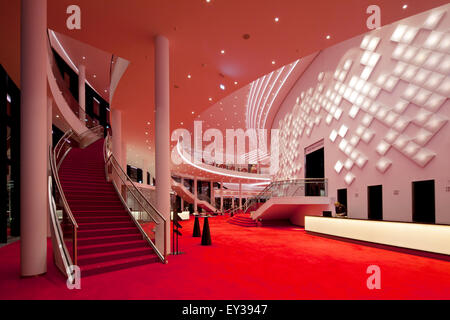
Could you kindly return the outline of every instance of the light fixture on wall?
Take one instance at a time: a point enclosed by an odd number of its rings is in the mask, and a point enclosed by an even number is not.
[[[377,161],[376,166],[377,170],[382,173],[386,172],[387,169],[392,165],[392,161],[386,158],[382,158]]]
[[[345,181],[347,185],[351,185],[351,184],[354,180],[355,179],[355,175],[350,172],[348,173],[347,173],[344,179],[344,181]]]

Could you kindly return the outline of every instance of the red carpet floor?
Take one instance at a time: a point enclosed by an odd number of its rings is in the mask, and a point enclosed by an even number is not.
[[[81,290],[67,290],[64,279],[54,266],[49,251],[48,258],[48,273],[44,276],[25,279],[19,278],[19,241],[0,249],[0,299],[450,299],[450,262],[428,258],[319,237],[305,233],[303,229],[295,227],[274,227],[246,228],[227,223],[225,217],[210,218],[213,246],[205,247],[200,245],[200,238],[192,238],[193,219],[183,222],[183,236],[180,240],[180,249],[186,253],[178,256],[170,256],[168,264],[155,263],[83,278],[81,284]],[[367,290],[367,266],[376,264],[381,268],[381,290]]]

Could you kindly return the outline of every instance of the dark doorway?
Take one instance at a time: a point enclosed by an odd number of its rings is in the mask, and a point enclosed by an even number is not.
[[[383,218],[383,211],[382,190],[382,185],[377,185],[375,186],[368,186],[368,219],[371,220],[382,220]]]
[[[344,189],[338,189],[337,192],[337,201],[345,207],[347,213],[347,190],[346,188]]]
[[[310,153],[306,154],[305,159],[305,178],[310,179],[322,179],[325,177],[324,170],[324,147]],[[321,181],[313,182],[315,181],[308,181],[306,185],[305,192],[305,196],[320,196],[321,192],[324,188],[324,183]]]
[[[324,148],[322,148],[317,150],[306,155],[305,174],[305,178],[324,178]]]
[[[413,221],[423,223],[435,223],[435,180],[427,180],[425,181],[418,181],[412,182],[412,199]]]

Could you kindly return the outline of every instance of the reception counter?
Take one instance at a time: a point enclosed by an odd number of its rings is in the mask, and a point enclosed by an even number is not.
[[[305,231],[334,236],[386,245],[441,254],[450,255],[450,225],[423,224],[419,223],[380,221],[345,218],[305,216]]]

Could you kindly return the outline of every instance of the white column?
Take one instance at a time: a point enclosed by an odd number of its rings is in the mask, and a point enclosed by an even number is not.
[[[143,160],[143,164],[142,168],[143,174],[142,182],[145,186],[147,183],[147,178],[148,166],[148,162],[147,158],[144,157]]]
[[[86,102],[85,104],[86,98],[85,91],[86,75],[85,71],[86,73],[85,65],[81,64],[78,68],[79,72],[78,75],[78,99],[80,107],[79,119],[83,121],[85,120],[85,110]]]
[[[194,212],[197,213],[198,213],[197,204],[197,177],[194,177],[194,194],[193,192],[194,196]]]
[[[127,154],[126,143],[122,138],[121,147],[121,158],[119,159],[117,159],[121,165],[124,171],[126,172],[127,164]]]
[[[215,208],[215,200],[214,185],[214,181],[211,181],[210,184],[210,189],[211,191],[210,193],[211,197],[210,202]]]
[[[52,109],[53,101],[51,97],[48,97],[47,102],[47,148],[46,150],[48,154],[51,149],[52,149],[52,142],[53,138],[52,129]],[[51,230],[50,207],[48,201],[47,202],[47,238],[51,237]],[[48,176],[51,176],[51,168],[49,160],[47,163]]]
[[[170,253],[170,193],[171,189],[170,162],[170,104],[169,100],[170,96],[169,77],[169,43],[168,39],[159,35],[155,37],[155,126],[155,136],[156,140],[155,161],[156,187],[156,205],[161,214],[165,216],[167,222],[165,231],[166,235],[166,252]],[[161,229],[163,224],[157,226],[156,245],[162,252],[164,245],[164,240],[161,236],[163,233]]]
[[[111,118],[112,140],[112,151],[116,159],[120,164],[124,170],[125,172],[127,167],[123,167],[122,159],[123,159],[122,138],[122,120],[121,122],[122,116],[121,111],[116,109],[112,109],[111,112]]]
[[[223,212],[223,182],[222,180],[220,187],[221,192],[220,201],[220,210],[222,214]]]
[[[47,1],[21,0],[21,44],[20,67],[21,85],[21,142],[20,147],[21,185],[20,189],[21,205],[20,227],[21,231],[21,276],[33,276],[46,273],[47,269],[47,204],[48,200],[47,183],[47,164],[48,160],[47,149],[47,76],[46,72],[47,62]]]
[[[181,200],[181,211],[184,211],[184,199],[181,197],[180,196]],[[181,178],[181,185],[184,186],[184,178]]]
[[[240,181],[239,186],[239,209],[242,209],[242,184]]]

